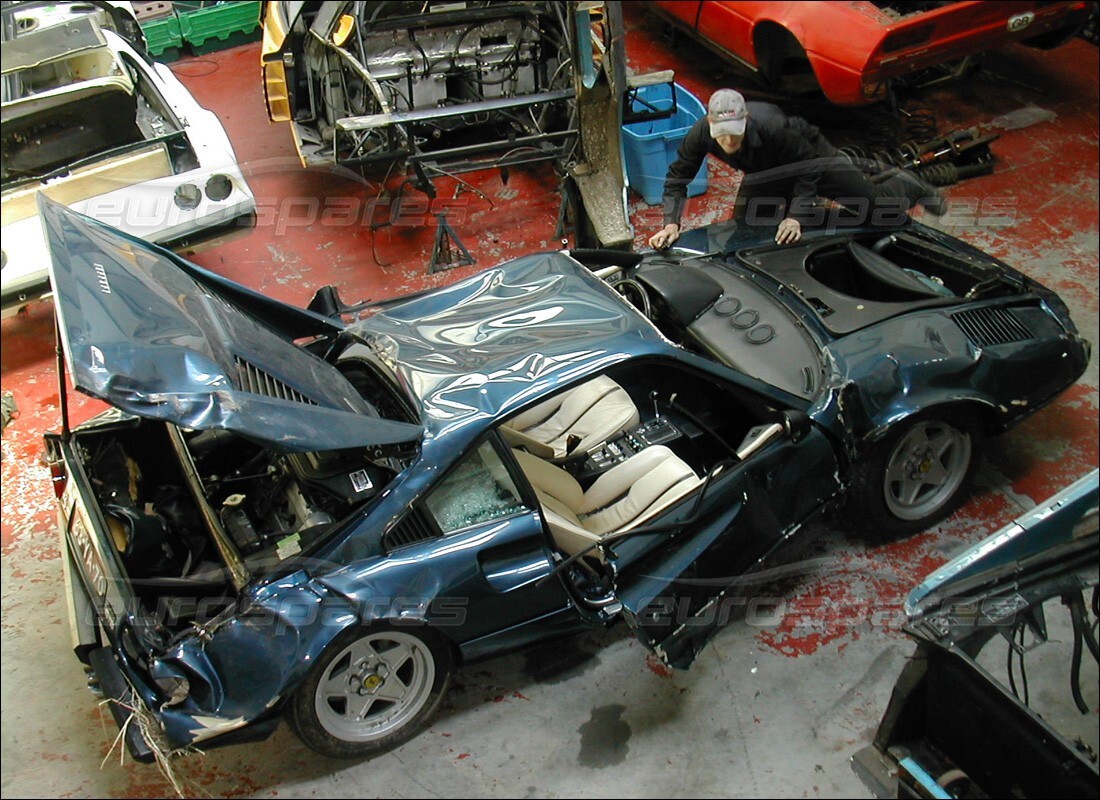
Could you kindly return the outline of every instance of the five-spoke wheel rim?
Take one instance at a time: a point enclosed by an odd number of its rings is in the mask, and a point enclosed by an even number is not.
[[[884,492],[886,505],[892,514],[902,520],[917,520],[933,515],[949,502],[965,479],[971,461],[971,440],[968,434],[947,423],[934,421],[924,421],[916,424],[900,439],[888,458],[884,479]]]
[[[394,733],[415,717],[429,699],[435,680],[435,661],[427,645],[417,636],[399,631],[382,631],[367,634],[343,650],[330,662],[318,684],[314,700],[318,721],[332,735],[347,741],[371,741]]]

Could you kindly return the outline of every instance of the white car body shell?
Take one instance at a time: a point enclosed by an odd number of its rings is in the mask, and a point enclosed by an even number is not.
[[[255,209],[255,199],[241,171],[229,139],[216,114],[200,106],[167,65],[147,61],[119,34],[93,25],[104,41],[100,61],[113,64],[110,72],[123,74],[97,77],[98,82],[117,80],[129,83],[126,67],[157,93],[182,127],[198,166],[175,174],[164,151],[156,153],[140,150],[83,162],[81,168],[3,190],[3,252],[2,291],[5,316],[47,293],[49,256],[35,207],[35,195],[39,190],[80,212],[103,221],[126,232],[158,244],[194,240],[203,231],[226,228],[251,217]],[[6,112],[19,104],[42,102],[57,108],[60,94],[80,92],[87,82],[78,81],[4,104]],[[207,182],[218,175],[227,177],[231,188],[226,198],[213,200],[206,191]],[[199,191],[190,190],[191,209],[174,201],[178,188],[189,183]],[[219,177],[216,182],[224,191],[225,183]]]

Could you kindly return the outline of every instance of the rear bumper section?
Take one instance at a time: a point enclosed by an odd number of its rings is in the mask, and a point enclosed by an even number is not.
[[[48,279],[43,279],[11,291],[5,291],[0,299],[0,307],[3,317],[11,316],[30,303],[46,299],[50,296],[50,287]]]
[[[256,226],[257,216],[254,210],[248,210],[227,221],[169,239],[158,242],[161,246],[174,251],[187,250],[191,252],[198,252],[221,245],[247,235]]]
[[[932,22],[936,27],[936,33],[930,40],[919,45],[892,53],[875,53],[865,72],[864,81],[900,77],[916,71],[1017,42],[1040,41],[1046,37],[1058,37],[1068,41],[1087,18],[1087,9],[1083,8],[1068,13],[1058,12],[1054,9],[1034,16],[1033,21],[1017,29],[1012,26],[1012,20],[1026,14],[1017,14],[1010,18],[1003,15],[981,20],[952,19],[949,13],[934,14]],[[912,24],[921,24],[919,19]]]
[[[253,209],[249,208],[224,222],[190,231],[174,237],[156,241],[160,246],[176,251],[187,251],[192,254],[214,248],[248,235],[256,225],[257,215]],[[22,308],[34,302],[49,299],[53,295],[45,269],[31,275],[31,281],[15,288],[5,288],[0,299],[0,316],[6,317],[14,315]]]
[[[116,722],[125,733],[124,737],[127,749],[134,759],[143,763],[152,763],[155,759],[154,752],[142,733],[138,720],[134,719],[134,709],[138,707],[133,689],[121,670],[110,647],[103,647],[89,652],[89,663],[108,702],[108,706]]]

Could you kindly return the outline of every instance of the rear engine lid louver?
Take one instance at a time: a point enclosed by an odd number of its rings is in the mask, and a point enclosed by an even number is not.
[[[1034,335],[1026,325],[1009,309],[1001,307],[990,307],[963,311],[953,314],[953,318],[972,343],[979,347],[986,347],[1031,339]]]

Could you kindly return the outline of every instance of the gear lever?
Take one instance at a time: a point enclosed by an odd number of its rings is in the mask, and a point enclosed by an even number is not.
[[[649,398],[653,404],[654,412],[654,419],[656,420],[661,418],[661,413],[657,402],[658,394],[657,390],[652,390],[649,394]]]

